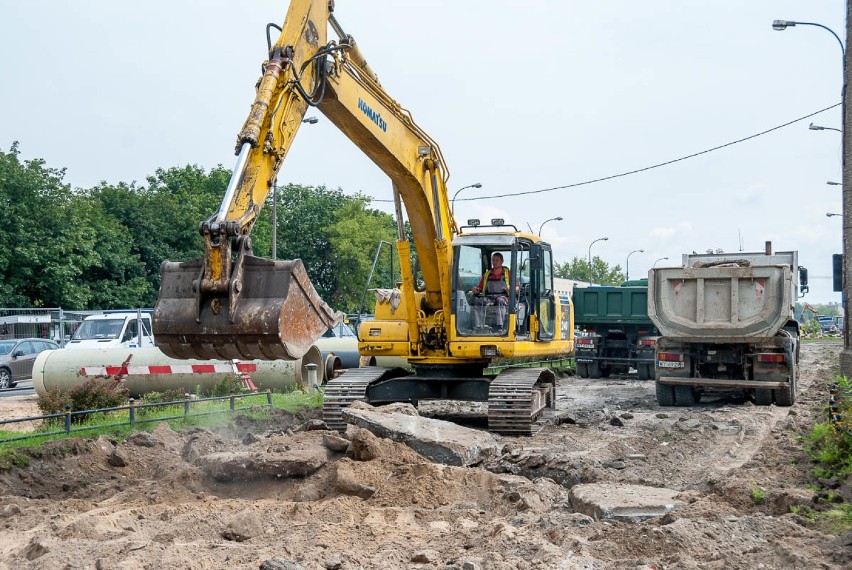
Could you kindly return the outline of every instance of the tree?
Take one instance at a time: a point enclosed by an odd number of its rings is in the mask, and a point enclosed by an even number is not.
[[[336,261],[336,287],[328,300],[334,307],[348,312],[352,312],[359,309],[375,255],[381,241],[394,243],[396,223],[391,215],[375,210],[367,209],[367,200],[360,199],[350,201],[336,213],[337,221],[327,230],[333,256]],[[369,287],[392,287],[399,273],[395,270],[393,279],[389,279],[391,262],[395,268],[399,267],[396,247],[391,247],[393,258],[384,253],[379,259],[374,280]],[[366,310],[372,310],[374,300],[368,296]],[[385,276],[385,284],[375,278],[379,276]]]
[[[0,153],[0,274],[0,305],[20,307],[49,306],[85,307],[91,298],[91,291],[85,279],[85,270],[98,262],[92,239],[97,231],[81,207],[81,198],[73,193],[68,185],[63,183],[64,170],[46,168],[43,159],[20,162],[18,146],[15,142],[8,153]]]
[[[592,279],[589,278],[589,264],[587,260],[575,256],[571,261],[562,263],[556,262],[554,268],[554,277],[589,282],[600,285],[619,285],[626,279],[619,264],[610,268],[610,266],[600,258],[596,256],[592,258]]]

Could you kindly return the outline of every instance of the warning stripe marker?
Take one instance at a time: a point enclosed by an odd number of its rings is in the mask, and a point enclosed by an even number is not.
[[[234,373],[234,365],[230,363],[220,364],[165,365],[143,366],[120,366],[92,367],[81,367],[81,376],[112,376],[117,374],[130,375],[175,374],[224,373]],[[241,373],[257,372],[257,365],[253,363],[236,363],[236,370]]]

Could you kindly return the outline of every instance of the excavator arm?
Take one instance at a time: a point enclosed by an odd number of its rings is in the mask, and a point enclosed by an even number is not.
[[[410,338],[418,338],[418,321],[436,314],[438,326],[444,326],[440,315],[449,314],[449,272],[453,262],[450,241],[457,228],[451,216],[445,183],[447,170],[437,144],[415,124],[410,114],[386,93],[352,37],[346,34],[333,15],[333,0],[292,0],[279,38],[271,47],[251,110],[237,140],[237,163],[219,210],[199,226],[204,243],[204,258],[189,262],[164,262],[161,269],[161,289],[154,315],[154,333],[164,353],[181,358],[299,358],[322,333],[341,318],[320,299],[299,260],[278,262],[253,257],[250,233],[309,106],[315,106],[391,178],[397,213],[398,237]],[[414,286],[402,220],[402,204],[408,215],[426,289],[423,307],[415,309]],[[327,40],[329,26],[336,32],[337,40]]]

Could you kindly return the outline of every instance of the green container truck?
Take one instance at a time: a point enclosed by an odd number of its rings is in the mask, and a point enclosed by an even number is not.
[[[575,340],[575,357],[578,375],[584,378],[608,378],[613,373],[627,374],[634,367],[640,380],[655,379],[655,345],[659,333],[647,314],[647,279],[627,282],[621,286],[599,286],[573,289],[573,300],[575,315],[575,328],[579,330]]]

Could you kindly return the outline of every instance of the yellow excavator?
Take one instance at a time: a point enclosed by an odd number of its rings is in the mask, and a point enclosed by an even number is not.
[[[493,363],[528,362],[566,355],[573,350],[573,313],[567,298],[560,299],[553,290],[553,259],[550,245],[496,218],[486,225],[475,219],[460,227],[454,219],[446,186],[448,171],[437,143],[414,122],[410,113],[386,93],[352,36],[345,33],[333,14],[334,0],[292,0],[285,20],[278,36],[270,46],[255,100],[237,141],[237,164],[219,210],[199,227],[206,247],[202,260],[161,264],[161,288],[153,319],[154,333],[163,352],[177,358],[297,359],[304,354],[315,340],[342,317],[325,304],[311,285],[301,261],[271,261],[252,256],[250,232],[308,108],[316,107],[391,179],[396,214],[401,280],[393,290],[382,292],[373,318],[359,326],[359,352],[364,356],[396,356],[406,358],[413,370],[370,366],[351,370],[330,381],[325,388],[323,418],[331,428],[344,429],[342,410],[358,399],[375,404],[436,399],[487,402],[489,430],[509,434],[534,434],[555,404],[555,376],[548,367],[506,367],[498,374],[484,374]],[[496,252],[505,260],[505,287],[499,300],[478,288]],[[408,216],[416,254],[415,264],[404,229],[403,206]],[[328,40],[329,27],[337,38]]]

